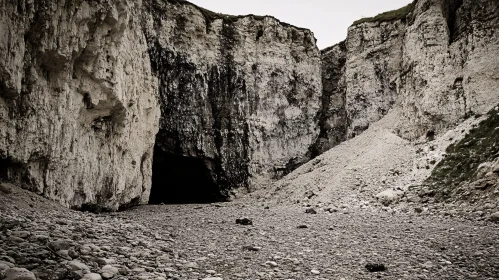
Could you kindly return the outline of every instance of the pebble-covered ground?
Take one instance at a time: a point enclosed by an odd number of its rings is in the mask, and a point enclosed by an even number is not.
[[[0,191],[0,269],[1,279],[187,279],[414,279],[499,279],[499,225],[487,220],[475,220],[416,211],[383,211],[380,207],[370,206],[327,212],[322,209],[284,205],[267,207],[263,204],[245,204],[238,202],[204,205],[170,205],[142,206],[124,212],[95,214],[72,211],[59,206],[36,195],[14,187],[5,193]]]

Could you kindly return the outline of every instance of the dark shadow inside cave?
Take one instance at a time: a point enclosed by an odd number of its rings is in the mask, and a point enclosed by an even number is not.
[[[175,155],[164,152],[161,148],[155,147],[154,151],[151,196],[150,194],[149,204],[200,204],[224,201],[224,197],[222,196],[218,187],[213,181],[210,171],[206,166],[203,159]]]

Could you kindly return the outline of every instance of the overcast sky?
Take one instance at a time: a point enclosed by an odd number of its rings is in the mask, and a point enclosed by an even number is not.
[[[263,15],[271,15],[283,21],[296,26],[307,28],[313,31],[317,39],[317,43],[320,49],[333,45],[345,39],[346,35],[347,29],[354,21],[363,17],[370,17],[389,10],[397,9],[406,5],[413,1],[409,0],[187,0],[197,5],[215,12],[234,15],[244,15],[248,14]]]

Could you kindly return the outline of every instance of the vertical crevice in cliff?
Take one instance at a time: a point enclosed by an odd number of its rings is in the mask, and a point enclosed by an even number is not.
[[[345,72],[347,51],[346,42],[345,41],[326,49],[322,50],[321,54],[322,58],[322,83],[321,108],[317,115],[320,131],[319,136],[309,150],[310,158],[314,158],[333,147],[346,140],[347,128],[348,126],[346,112],[346,86],[344,83],[344,76]]]
[[[463,5],[463,0],[444,0],[443,5],[444,5],[443,9],[442,9],[447,22],[447,26],[449,31],[449,44],[453,43],[455,41],[459,34],[459,27],[457,23],[458,18],[457,17],[457,12],[459,8]]]

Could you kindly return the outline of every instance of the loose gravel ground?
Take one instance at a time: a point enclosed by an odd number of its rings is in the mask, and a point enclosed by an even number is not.
[[[486,220],[479,221],[437,214],[427,211],[421,213],[386,211],[379,207],[369,205],[363,208],[342,209],[332,213],[316,208],[317,214],[308,214],[302,206],[284,205],[267,207],[263,204],[235,202],[204,205],[170,205],[142,206],[124,212],[95,214],[71,211],[26,191],[14,188],[10,194],[0,193],[0,269],[5,279],[94,279],[332,279],[499,279],[499,225]],[[250,218],[252,225],[237,224],[235,219]],[[368,268],[386,268],[380,272],[368,272]],[[24,278],[14,278],[24,272]],[[20,271],[23,267],[30,271]]]

